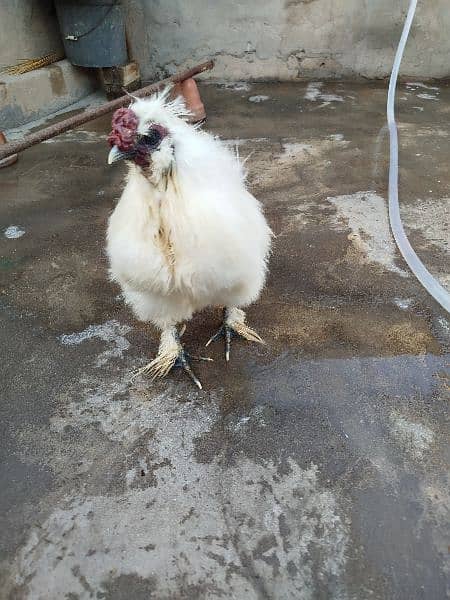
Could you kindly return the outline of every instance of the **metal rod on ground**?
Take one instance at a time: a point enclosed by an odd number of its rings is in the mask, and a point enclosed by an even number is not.
[[[0,160],[67,131],[110,112],[122,106],[130,101],[129,96],[125,95],[92,109],[89,109],[79,114],[33,133],[21,140],[10,142],[0,146]],[[140,97],[149,95],[157,91],[170,83],[178,83],[213,68],[215,62],[211,60],[206,62],[199,64],[183,72],[178,73],[170,77],[154,83],[133,92],[133,96]]]

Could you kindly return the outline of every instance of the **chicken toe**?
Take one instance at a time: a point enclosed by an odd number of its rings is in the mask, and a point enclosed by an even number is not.
[[[245,312],[239,308],[233,307],[224,309],[224,318],[222,326],[219,329],[210,339],[205,346],[208,346],[222,337],[225,337],[225,359],[229,363],[231,347],[231,339],[233,335],[241,337],[247,340],[263,344],[265,343],[258,334],[245,323]]]
[[[175,367],[181,367],[200,390],[203,386],[192,369],[190,363],[190,356],[184,349],[179,338],[180,337],[175,327],[170,327],[162,332],[161,337],[158,354],[151,362],[137,370],[134,374],[134,377],[144,374],[150,375],[152,380],[160,377],[164,377]],[[212,360],[204,357],[195,357],[195,359],[207,361]]]

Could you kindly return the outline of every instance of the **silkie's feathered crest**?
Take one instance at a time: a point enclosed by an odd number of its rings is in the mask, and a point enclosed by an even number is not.
[[[191,114],[186,107],[182,97],[177,97],[170,101],[167,100],[170,92],[173,86],[167,86],[164,90],[148,98],[142,99],[133,96],[129,94],[133,101],[128,108],[123,107],[118,109],[113,113],[112,122],[112,130],[108,137],[109,146],[117,146],[122,152],[128,152],[133,146],[139,133],[144,133],[143,128],[153,123],[168,126],[170,121],[173,117],[178,118],[185,119]]]
[[[186,107],[184,100],[181,95],[169,101],[169,95],[173,86],[168,87],[148,98],[136,98],[134,102],[129,106],[138,118],[139,122],[138,130],[149,123],[157,123],[171,129],[171,125],[176,125],[180,118],[183,120],[190,116],[190,112]]]

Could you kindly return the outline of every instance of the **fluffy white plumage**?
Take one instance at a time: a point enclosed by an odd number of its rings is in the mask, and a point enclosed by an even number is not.
[[[121,286],[126,301],[140,320],[150,321],[163,331],[173,330],[175,325],[192,317],[193,313],[211,305],[230,307],[245,307],[257,299],[264,284],[271,236],[259,203],[246,189],[244,170],[238,158],[218,139],[187,123],[182,116],[186,113],[182,99],[167,102],[167,91],[148,99],[138,100],[130,107],[139,120],[138,133],[144,135],[152,124],[162,125],[169,133],[151,155],[151,165],[147,170],[131,163],[126,184],[120,199],[109,221],[107,243],[111,277]]]

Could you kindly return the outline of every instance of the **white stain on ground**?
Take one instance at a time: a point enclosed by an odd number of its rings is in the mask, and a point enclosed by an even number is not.
[[[133,444],[148,428],[149,413],[153,410],[145,397],[131,405],[124,397],[130,385],[131,373],[128,377],[124,376],[117,380],[103,381],[85,377],[80,380],[79,385],[83,387],[83,402],[73,401],[64,406],[64,413],[55,416],[50,420],[52,430],[58,433],[62,433],[67,425],[74,427],[79,427],[89,425],[96,425],[105,436],[114,441],[126,441]]]
[[[448,320],[443,317],[438,317],[437,322],[438,320],[439,325],[444,332],[446,333],[450,333],[450,324]]]
[[[404,224],[408,229],[420,232],[423,237],[437,246],[442,250],[448,254],[450,260],[450,197],[442,198],[419,198],[409,202],[404,206],[402,213]]]
[[[408,310],[412,305],[415,299],[411,298],[394,298],[393,303],[398,307],[403,310]]]
[[[336,102],[344,102],[344,97],[334,94],[330,94],[322,92],[323,82],[312,82],[308,84],[304,97],[304,99],[315,102],[320,101],[325,103]]]
[[[434,319],[434,328],[439,336],[443,337],[448,344],[450,341],[450,324],[449,320],[439,315],[438,317]],[[448,377],[449,381],[446,384],[450,384],[450,377]],[[447,386],[447,390],[450,390],[450,385]]]
[[[153,427],[155,417],[154,413],[155,407],[171,394],[173,386],[168,384],[163,392],[155,395],[155,391],[151,389],[151,396],[146,390],[141,393],[131,396],[127,394],[134,375],[130,371],[127,375],[123,375],[117,379],[106,381],[90,378],[81,379],[80,383],[83,387],[83,401],[74,401],[65,405],[63,413],[51,418],[51,429],[60,434],[67,426],[76,427],[94,425],[110,440],[120,442],[128,446],[133,445]],[[185,400],[194,399],[194,392],[189,392]],[[149,386],[149,380],[145,379],[143,385]]]
[[[299,178],[299,166],[317,172],[323,169],[329,169],[331,165],[329,153],[341,148],[345,148],[351,143],[340,133],[335,133],[322,138],[306,139],[300,142],[292,138],[285,138],[281,140],[281,150],[275,145],[264,144],[264,148],[258,148],[258,155],[257,162],[259,169],[251,172],[251,185],[265,191],[271,188],[280,198],[284,197],[289,205],[289,209],[283,212],[277,233],[278,236],[287,235],[294,231],[303,230],[317,216],[318,202],[323,203],[324,195],[317,188],[314,193],[310,188],[306,187],[296,191],[295,200],[291,193],[285,195],[279,193],[280,181],[285,185],[298,186]]]
[[[336,209],[334,225],[341,230],[344,226],[352,231],[348,236],[363,262],[371,262],[379,265],[404,277],[408,277],[409,273],[396,265],[395,260],[397,253],[396,246],[390,232],[386,202],[382,197],[371,191],[360,192],[352,194],[326,198]]]
[[[245,426],[250,420],[250,416],[247,416],[240,418],[238,422],[236,424],[234,428],[236,430],[237,430]]]
[[[422,82],[407,82],[406,85],[407,88],[413,88],[411,89],[420,88],[430,90],[439,91],[440,88],[435,86],[431,86]]]
[[[431,250],[434,254],[439,253],[442,257],[439,267],[435,266],[433,269],[433,275],[439,280],[440,284],[450,290],[450,276],[449,271],[446,267],[450,260],[450,197],[438,198],[429,198],[423,199],[417,199],[404,204],[402,207],[402,216],[404,225],[408,235],[415,233],[421,234],[419,238],[415,240],[414,245],[416,251],[420,256],[423,251]]]
[[[133,467],[133,468],[127,471],[125,475],[125,481],[127,489],[131,488],[136,478],[137,472],[137,471],[136,467]]]
[[[271,97],[264,95],[253,95],[255,96],[250,96],[248,99],[249,102],[258,103],[266,101]]]
[[[240,81],[241,82],[237,82],[224,84],[224,88],[232,90],[232,91],[241,92],[241,91],[246,92],[250,91],[251,87],[251,86],[248,82],[244,82]]]
[[[416,97],[427,100],[436,100],[438,99],[436,95],[431,94],[427,93],[420,93],[416,95],[418,96]]]
[[[336,134],[332,134],[328,136],[328,138],[334,141],[341,142],[345,141],[344,136],[342,133],[338,133]]]
[[[297,159],[306,154],[310,154],[313,150],[313,145],[309,144],[294,142],[284,142],[282,146],[282,152],[279,156],[279,158],[282,162],[285,161],[290,161],[293,159]]]
[[[107,343],[109,347],[96,358],[96,366],[99,367],[105,364],[112,358],[122,358],[124,353],[130,346],[130,344],[124,335],[131,331],[131,327],[121,324],[115,320],[111,320],[101,324],[88,326],[84,331],[68,334],[64,334],[59,337],[60,342],[65,345],[78,345],[86,341],[94,339],[99,339]]]
[[[264,582],[265,596],[274,598],[282,588],[285,600],[311,600],[317,596],[317,577],[321,586],[331,584],[341,598],[347,597],[340,588],[349,542],[348,526],[333,491],[322,486],[317,465],[301,468],[293,459],[288,459],[283,470],[272,460],[256,463],[244,456],[239,456],[234,464],[224,468],[221,452],[209,461],[195,460],[197,440],[220,422],[219,404],[213,400],[206,403],[179,403],[170,391],[146,401],[145,420],[146,431],[140,442],[141,456],[123,474],[126,491],[119,495],[66,498],[39,527],[33,528],[17,559],[17,584],[26,586],[29,598],[62,598],[71,594],[82,599],[103,593],[114,578],[129,575],[154,579],[155,598],[179,593],[179,573],[183,573],[183,586],[194,586],[212,580],[219,596],[256,600],[262,596],[258,582]],[[111,439],[125,438],[129,444],[137,414],[133,406],[139,406],[140,416],[145,416],[140,395],[146,390],[144,386],[131,395],[127,409],[113,425],[109,419],[107,431]],[[79,424],[81,415],[89,414],[93,423],[103,422],[103,412],[114,413],[107,405],[115,403],[109,397],[92,412],[92,401],[84,399],[78,412],[65,415],[66,423]],[[144,488],[134,486],[142,483],[141,471],[151,470],[154,483]],[[252,577],[248,578],[250,556]],[[86,560],[95,551],[95,559]]]
[[[4,230],[4,236],[8,239],[17,239],[21,237],[26,233],[25,230],[20,227],[15,225],[10,226]]]
[[[434,433],[430,428],[420,423],[410,421],[403,416],[393,413],[390,418],[390,426],[392,434],[397,441],[410,456],[417,459],[421,459],[432,443],[434,438]]]
[[[321,159],[326,152],[337,147],[346,147],[350,142],[344,139],[343,134],[333,134],[326,137],[326,139],[313,140],[307,143],[303,142],[294,142],[282,140],[282,152],[277,156],[278,162],[289,162],[295,169],[296,163],[301,163],[307,158],[311,158],[312,157]]]

